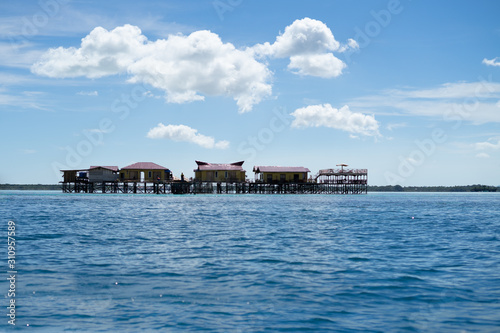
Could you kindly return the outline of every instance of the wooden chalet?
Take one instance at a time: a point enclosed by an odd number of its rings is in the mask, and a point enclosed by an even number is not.
[[[72,170],[59,170],[64,173],[63,174],[63,183],[87,182],[88,182],[88,179],[89,169],[74,169]]]
[[[214,182],[237,183],[242,183],[246,181],[245,175],[245,171],[242,167],[244,161],[237,162],[229,164],[211,163],[203,162],[199,161],[195,161],[199,167],[195,170],[194,168],[195,176],[194,182]]]
[[[112,182],[117,181],[119,169],[118,166],[91,166],[88,170],[88,178],[89,182]]]
[[[309,169],[304,167],[291,167],[269,166],[254,166],[253,171],[255,174],[255,181],[258,182],[270,184],[297,183],[306,183],[308,178]]]
[[[139,162],[127,166],[120,169],[119,176],[119,180],[122,182],[163,182],[172,180],[172,174],[169,169],[155,163],[149,162]]]

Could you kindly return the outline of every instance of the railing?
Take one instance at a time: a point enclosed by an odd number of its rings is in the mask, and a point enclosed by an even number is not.
[[[320,170],[317,176],[325,175],[340,174],[367,174],[369,170],[365,169],[323,169],[321,170]]]

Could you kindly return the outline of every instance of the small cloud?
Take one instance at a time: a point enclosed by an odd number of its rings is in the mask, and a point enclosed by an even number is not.
[[[486,153],[478,153],[476,156],[476,157],[481,158],[488,158],[491,156]]]
[[[483,59],[482,63],[488,66],[500,66],[500,62],[497,59],[499,58],[497,57],[495,58],[494,58],[490,60],[489,60],[485,58]]]
[[[353,39],[348,39],[348,40],[347,44],[341,45],[338,51],[339,52],[344,52],[348,50],[353,49],[354,50],[359,49],[359,44]]]
[[[98,96],[98,92],[96,91],[81,91],[77,93],[77,95],[88,96]]]
[[[295,110],[291,115],[295,117],[290,127],[302,128],[300,127],[327,127],[341,130],[349,132],[354,138],[358,134],[368,136],[381,136],[379,132],[379,124],[372,115],[367,115],[350,111],[348,106],[344,106],[339,109],[334,108],[329,104],[325,104],[321,105],[313,105]]]
[[[225,149],[229,148],[230,142],[226,140],[221,140],[223,141],[220,141],[216,143],[215,143],[214,147],[218,149]]]
[[[143,93],[144,98],[145,97],[159,99],[162,97],[160,96],[154,95],[151,91],[147,91]]]
[[[147,134],[147,137],[153,139],[168,139],[173,141],[184,142],[190,142],[198,145],[204,148],[211,149],[215,148],[218,149],[227,149],[229,146],[229,142],[224,140],[216,142],[214,138],[212,137],[201,134],[197,130],[185,125],[166,125],[159,123],[156,127],[152,128]]]
[[[496,150],[500,149],[500,139],[496,139],[497,142],[495,143],[493,138],[490,138],[488,141],[475,143],[474,147],[475,145],[476,150]]]
[[[394,129],[406,127],[409,125],[406,123],[391,123],[386,126],[386,128],[390,131],[392,131]]]

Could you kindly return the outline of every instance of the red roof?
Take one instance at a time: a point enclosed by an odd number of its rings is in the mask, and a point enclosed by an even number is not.
[[[100,168],[111,170],[111,171],[118,172],[119,170],[118,166],[90,166],[89,170]]]
[[[153,170],[164,170],[168,169],[160,165],[150,162],[138,162],[133,164],[132,164],[122,168],[122,170],[125,169],[134,169]]]
[[[242,167],[244,161],[237,162],[229,164],[214,163],[210,163],[198,161],[194,161],[198,164],[198,169],[193,170],[196,171],[202,171],[206,170],[213,171],[244,171]]]
[[[253,170],[255,173],[272,172],[294,172],[298,173],[309,172],[311,171],[307,168],[303,167],[290,167],[270,166],[254,166]]]

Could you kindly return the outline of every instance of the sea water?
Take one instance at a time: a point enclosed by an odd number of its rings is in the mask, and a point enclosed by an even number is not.
[[[499,332],[500,326],[500,193],[370,193],[366,195],[188,195],[64,194],[56,192],[0,191],[0,232],[3,276],[8,277],[7,254],[8,221],[15,223],[16,295],[16,328],[23,327],[36,331],[124,331],[137,332],[143,330],[241,332],[263,331],[408,332]],[[9,281],[3,278],[0,285],[4,299],[0,319],[0,330],[8,330]]]

